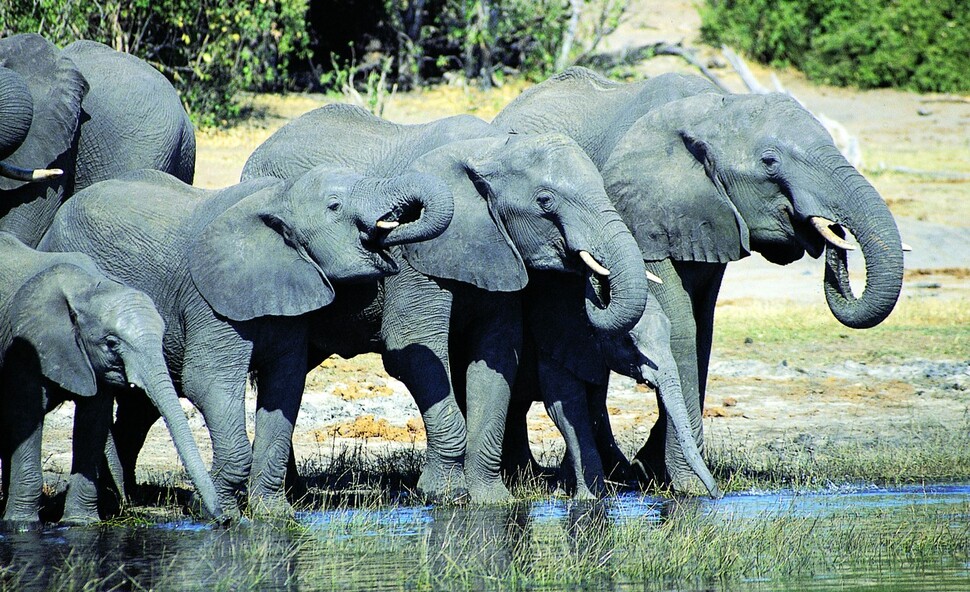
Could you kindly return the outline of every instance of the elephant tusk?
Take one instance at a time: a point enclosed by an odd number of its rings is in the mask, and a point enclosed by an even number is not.
[[[388,230],[394,229],[400,226],[400,222],[396,221],[377,221],[376,224],[377,228]]]
[[[63,170],[59,169],[27,169],[0,162],[0,176],[6,177],[14,180],[30,182],[41,181],[56,178],[63,174]]]
[[[654,282],[658,284],[663,284],[663,280],[660,277],[648,270],[646,270],[646,276],[648,280]]]
[[[610,270],[604,267],[596,261],[594,257],[587,251],[579,251],[579,255],[583,262],[595,273],[602,276],[606,276],[610,275]]]
[[[906,252],[910,252],[914,249],[911,246],[905,243],[901,243],[902,251]]]
[[[856,250],[855,246],[837,235],[831,228],[831,226],[838,226],[835,222],[819,216],[814,216],[809,219],[813,226],[826,241],[836,247],[845,250]]]

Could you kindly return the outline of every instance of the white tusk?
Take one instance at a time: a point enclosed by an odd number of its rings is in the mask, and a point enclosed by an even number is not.
[[[663,284],[663,280],[658,276],[654,274],[648,270],[646,270],[646,276],[650,282],[651,281],[652,281],[659,284]]]
[[[586,251],[579,251],[579,255],[583,262],[595,273],[602,276],[606,276],[610,275],[610,270],[604,267],[596,261],[590,253]]]
[[[906,252],[910,252],[913,250],[911,246],[905,243],[901,243],[902,249],[902,251]]]
[[[396,228],[400,226],[400,222],[396,221],[377,221],[376,224],[377,227],[382,229],[389,230]]]
[[[813,226],[826,241],[836,247],[845,250],[856,250],[855,246],[837,235],[830,227],[837,225],[835,222],[818,216],[814,216],[809,219]]]
[[[0,162],[0,176],[6,177],[14,180],[31,182],[51,179],[63,175],[63,170],[59,169],[27,169]]]

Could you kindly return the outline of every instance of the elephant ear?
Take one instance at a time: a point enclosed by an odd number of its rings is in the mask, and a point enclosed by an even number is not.
[[[432,277],[456,280],[472,284],[487,291],[506,292],[521,290],[528,282],[528,274],[523,260],[495,208],[495,198],[488,181],[489,176],[496,174],[498,165],[494,160],[468,158],[466,154],[481,151],[481,143],[504,143],[505,139],[490,139],[456,142],[428,153],[415,162],[411,169],[435,175],[443,179],[453,194],[455,206],[452,221],[441,235],[432,240],[401,245],[404,258],[417,270]]]
[[[726,263],[750,255],[748,227],[717,177],[710,149],[698,128],[686,129],[677,124],[684,119],[685,100],[701,113],[690,117],[716,117],[716,105],[724,97],[714,93],[668,103],[639,118],[616,145],[602,171],[608,194],[636,239],[645,260],[673,259],[677,260]]]
[[[33,102],[33,119],[24,143],[5,161],[9,164],[29,169],[49,167],[72,149],[80,122],[82,100],[88,90],[88,84],[72,60],[63,56],[53,44],[37,34],[22,34],[0,40],[0,65],[20,73],[26,80]],[[27,183],[0,177],[0,190],[12,190]]]
[[[82,396],[94,396],[98,390],[95,373],[81,340],[76,314],[60,281],[77,275],[78,267],[67,263],[56,263],[29,279],[13,296],[10,317],[14,340],[24,341],[37,353],[43,375],[69,392]]]
[[[233,320],[242,321],[264,316],[295,316],[326,306],[334,300],[334,290],[327,277],[295,239],[280,197],[286,186],[283,182],[276,182],[239,200],[213,218],[202,230],[189,249],[189,269],[192,280],[203,297],[218,314]]]

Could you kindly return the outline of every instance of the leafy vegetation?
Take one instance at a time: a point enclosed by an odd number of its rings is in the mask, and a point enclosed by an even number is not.
[[[965,50],[970,44],[970,4],[962,0],[943,0],[932,2],[921,0],[709,0],[701,10],[703,40],[738,47],[757,60],[779,66],[796,66],[814,80],[831,84],[863,87],[898,87],[920,91],[959,92],[970,90],[970,54]]]
[[[95,40],[144,59],[162,72],[173,82],[194,121],[202,126],[223,125],[240,114],[241,107],[234,99],[239,90],[278,90],[286,87],[286,73],[290,60],[306,55],[308,40],[304,18],[308,0],[143,0],[91,2],[76,2],[69,0],[11,0],[0,4],[0,34],[39,33],[61,47],[81,38]]]

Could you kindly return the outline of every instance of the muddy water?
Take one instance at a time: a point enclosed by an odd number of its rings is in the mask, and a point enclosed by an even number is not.
[[[731,495],[719,500],[679,502],[630,493],[592,504],[552,500],[485,508],[446,508],[402,506],[378,510],[347,510],[299,513],[295,522],[280,524],[253,523],[221,529],[189,521],[130,527],[106,526],[82,528],[51,527],[25,532],[0,532],[0,588],[21,590],[76,589],[200,589],[314,590],[318,589],[399,590],[505,588],[556,589],[545,582],[560,576],[558,569],[579,569],[569,589],[677,590],[969,590],[970,576],[967,548],[955,557],[923,557],[918,564],[896,561],[857,564],[838,562],[812,567],[807,575],[761,577],[744,574],[713,581],[651,581],[647,576],[632,580],[620,562],[632,560],[622,547],[630,541],[630,525],[652,530],[675,519],[700,520],[717,528],[740,529],[750,521],[816,519],[822,529],[830,517],[863,517],[874,513],[904,516],[924,507],[940,508],[946,528],[964,528],[970,518],[970,485],[894,489],[838,488],[819,493],[759,492]],[[869,532],[861,518],[849,536],[868,537],[886,534]],[[767,536],[785,538],[769,528]]]

